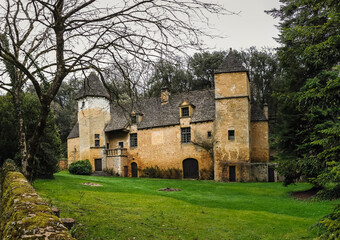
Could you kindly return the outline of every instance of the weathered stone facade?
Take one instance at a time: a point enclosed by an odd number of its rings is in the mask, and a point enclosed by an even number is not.
[[[161,97],[141,100],[133,109],[128,111],[120,106],[110,106],[107,93],[99,79],[93,73],[86,79],[84,88],[78,93],[78,122],[68,137],[68,163],[83,159],[89,159],[95,171],[100,171],[106,168],[112,169],[121,176],[140,176],[141,170],[147,167],[157,166],[162,169],[175,168],[183,171],[183,177],[191,177],[198,178],[201,170],[213,169],[215,181],[266,181],[270,179],[268,173],[269,152],[268,133],[268,122],[263,111],[251,100],[250,87],[247,70],[241,65],[231,53],[215,74],[215,89],[190,92],[170,95],[167,89],[162,89]]]

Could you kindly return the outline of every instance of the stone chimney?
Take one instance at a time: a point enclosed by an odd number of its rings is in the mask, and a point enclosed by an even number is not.
[[[169,102],[170,94],[169,89],[166,87],[162,87],[161,90],[161,104],[164,105],[168,103]]]
[[[268,120],[269,120],[268,109],[268,104],[266,103],[264,103],[263,110],[264,114],[267,119]]]

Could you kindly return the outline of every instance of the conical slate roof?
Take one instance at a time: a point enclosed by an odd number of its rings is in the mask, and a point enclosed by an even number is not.
[[[230,48],[230,51],[226,58],[225,59],[219,67],[219,68],[215,70],[215,73],[224,73],[241,72],[248,72],[246,68],[243,66],[241,61],[240,60],[232,50]]]
[[[102,83],[94,72],[91,72],[89,76],[86,78],[85,79],[83,87],[80,90],[76,95],[75,98],[77,100],[88,96],[101,97],[110,98],[110,96]]]

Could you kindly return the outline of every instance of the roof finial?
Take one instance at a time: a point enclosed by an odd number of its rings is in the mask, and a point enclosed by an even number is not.
[[[230,46],[230,54],[232,52],[232,48]]]

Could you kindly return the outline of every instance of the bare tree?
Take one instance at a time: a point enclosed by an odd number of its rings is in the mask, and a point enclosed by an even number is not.
[[[23,173],[31,181],[34,167],[34,157],[37,151],[38,143],[46,124],[46,119],[50,109],[50,105],[62,82],[69,74],[95,67],[99,71],[107,66],[128,66],[130,61],[153,61],[163,54],[169,56],[185,51],[189,48],[198,48],[200,44],[200,38],[203,33],[201,26],[194,25],[198,22],[207,22],[206,13],[229,13],[219,5],[197,0],[182,1],[178,0],[125,0],[108,2],[95,0],[3,0],[0,5],[0,31],[8,37],[8,47],[5,47],[4,42],[0,41],[0,57],[4,62],[12,64],[17,72],[22,78],[23,82],[28,81],[32,83],[40,101],[40,116],[33,135],[28,141],[27,155],[22,156]],[[0,67],[3,87],[6,83],[6,68],[3,63]]]

